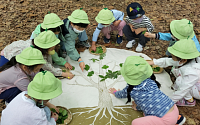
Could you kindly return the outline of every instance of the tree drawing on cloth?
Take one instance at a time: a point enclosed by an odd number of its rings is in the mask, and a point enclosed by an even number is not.
[[[134,111],[131,107],[130,104],[128,105],[125,104],[127,98],[123,99],[118,99],[108,92],[109,89],[113,87],[120,89],[122,89],[127,85],[123,78],[119,73],[117,76],[113,76],[114,79],[104,79],[107,73],[117,73],[120,69],[120,67],[124,61],[125,61],[126,57],[121,58],[121,60],[117,62],[117,60],[113,60],[109,55],[109,51],[107,51],[107,56],[102,60],[97,61],[93,62],[91,59],[91,55],[88,57],[86,52],[86,57],[88,61],[84,60],[87,65],[87,71],[82,72],[81,70],[74,70],[73,72],[75,76],[72,80],[62,81],[63,85],[63,94],[55,99],[51,100],[52,103],[56,105],[60,105],[70,109],[73,114],[73,119],[70,125],[80,124],[89,125],[127,125],[131,124],[132,120],[142,116],[142,113],[138,111]],[[79,67],[75,65],[76,69]],[[94,59],[96,57],[92,55]],[[70,62],[71,64],[74,62]]]

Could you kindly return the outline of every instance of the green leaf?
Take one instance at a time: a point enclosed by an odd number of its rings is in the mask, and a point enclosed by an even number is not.
[[[75,70],[75,67],[73,65],[71,70]]]
[[[65,110],[63,110],[62,114],[63,116],[67,115],[67,111]]]
[[[50,110],[55,113],[57,111],[53,108],[50,109]]]
[[[100,78],[106,78],[102,75],[99,75]]]
[[[110,70],[107,71],[110,73],[112,73],[112,71]]]
[[[123,63],[120,63],[119,66],[122,67],[123,65]]]
[[[97,59],[91,58],[93,59],[89,59],[92,60],[93,62],[98,61],[100,60]]]
[[[61,107],[59,110],[59,113],[62,113],[63,109]]]
[[[149,19],[152,21],[153,21],[153,19]]]
[[[90,51],[93,53],[95,53],[95,51]]]
[[[119,71],[118,70],[117,75],[121,75],[121,72]]]
[[[66,72],[66,70],[62,70],[62,72]]]
[[[102,68],[102,69],[106,69],[110,67],[106,65],[105,64]]]
[[[104,52],[102,55],[101,53],[99,59],[102,60],[106,55]]]
[[[146,32],[146,30],[141,33],[143,34],[147,33]]]
[[[88,72],[88,75],[87,76],[91,77],[94,73],[94,71]]]
[[[105,81],[105,79],[101,79],[100,82]]]
[[[87,71],[90,69],[90,66],[86,64],[84,69]]]
[[[119,46],[120,45],[116,43],[115,46]]]

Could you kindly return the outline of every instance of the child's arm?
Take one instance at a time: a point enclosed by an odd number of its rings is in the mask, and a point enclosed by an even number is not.
[[[44,105],[47,106],[49,109],[54,108],[55,109],[57,113],[59,113],[59,109],[54,105],[49,102],[48,102]]]
[[[128,84],[124,89],[120,91],[119,89],[118,92],[115,88],[111,88],[109,89],[109,93],[114,94],[116,98],[126,98],[127,96],[127,92]]]
[[[98,24],[98,27],[97,25],[96,29],[93,34],[92,42],[92,46],[91,47],[93,51],[96,51],[96,45],[95,45],[98,38],[99,34],[101,31],[103,27],[103,25],[102,24]]]
[[[158,65],[160,67],[164,67],[173,66],[173,64],[174,62],[172,58],[161,58],[159,59],[153,59],[153,63],[154,65]]]
[[[113,13],[114,18],[115,16],[115,21],[113,23],[114,26],[118,26],[119,25],[122,20],[123,22],[124,14],[124,13],[120,11],[116,10],[111,10]]]
[[[189,68],[185,68],[184,71],[182,69],[181,74],[182,72],[181,76],[177,77],[176,81],[175,81],[178,86],[179,84],[179,89],[173,93],[170,97],[174,102],[177,102],[178,101],[187,95],[188,98],[190,95],[192,99],[192,96],[188,93],[192,88],[198,81],[199,77],[198,74],[195,69],[191,69],[191,67],[187,67]]]

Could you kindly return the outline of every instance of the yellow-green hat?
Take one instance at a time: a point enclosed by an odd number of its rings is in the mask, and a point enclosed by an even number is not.
[[[20,53],[20,54],[16,56],[16,60],[17,62],[25,65],[30,66],[38,64],[45,64],[46,62],[44,59],[42,54],[40,50],[30,47],[29,47],[25,49]]]
[[[51,72],[47,71],[42,71],[44,72],[40,72],[36,74],[33,80],[33,82],[32,80],[28,86],[28,95],[36,99],[45,100],[53,99],[54,98],[58,96],[62,93],[62,85],[61,81],[54,76]]]
[[[53,13],[51,13],[46,15],[45,15],[43,23],[42,22],[41,27],[44,29],[55,28],[65,23],[59,18],[57,14]]]
[[[180,58],[183,59],[193,59],[199,56],[200,56],[200,53],[199,53],[193,40],[191,39],[182,39],[178,41],[173,45],[174,46],[168,47],[168,51],[175,56]]]
[[[87,13],[86,12],[82,10],[82,8],[78,9],[72,12],[73,13],[69,16],[68,17],[69,20],[73,23],[78,23],[89,24],[90,23],[88,19]]]
[[[55,35],[52,31],[48,30],[46,31],[44,31],[39,34],[34,40],[34,44],[39,47],[45,49],[51,48],[52,47],[58,44],[59,42],[60,44],[60,41]]]
[[[143,57],[135,56],[130,56],[128,57],[127,57],[125,62],[120,71],[121,71],[121,73],[124,78],[124,79],[128,84],[133,85],[138,85],[143,81],[148,78],[150,78],[150,77],[153,73],[153,71],[151,67],[147,62],[147,61],[142,58]]]
[[[182,19],[180,20],[175,20],[170,23],[170,28],[171,32],[176,38],[181,39],[193,38],[195,34],[193,29],[193,25],[192,22],[186,19]]]
[[[112,12],[106,8],[105,8],[101,10],[98,14],[95,19],[98,23],[105,24],[112,24],[110,23],[114,22],[115,18],[116,17],[114,17]]]

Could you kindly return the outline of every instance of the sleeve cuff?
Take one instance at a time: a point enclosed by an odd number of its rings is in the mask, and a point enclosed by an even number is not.
[[[63,63],[63,67],[64,66],[67,61],[64,61]]]
[[[76,60],[78,61],[81,57],[80,57]]]
[[[159,32],[158,34],[157,32],[156,37],[155,39],[159,39],[160,37]]]

